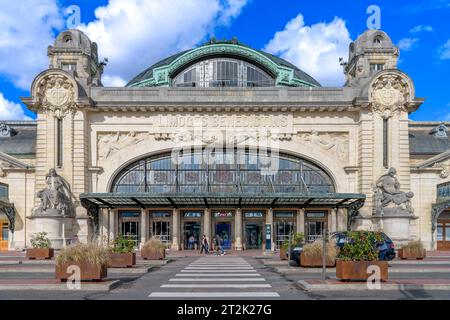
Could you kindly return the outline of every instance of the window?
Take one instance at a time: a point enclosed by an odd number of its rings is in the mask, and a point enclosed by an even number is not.
[[[374,72],[382,71],[384,68],[384,64],[377,63],[374,63],[370,64],[370,69],[371,73],[376,73]]]
[[[56,161],[58,169],[59,168],[61,168],[63,164],[63,126],[62,119],[57,119],[57,131],[56,135],[57,135],[56,139],[57,149],[56,147],[57,152],[56,157],[57,157]]]
[[[227,58],[214,58],[216,59],[205,60],[201,61],[186,69],[176,76],[172,81],[173,86],[180,87],[261,87],[274,86],[274,79],[264,71],[256,66],[242,60]]]
[[[378,44],[378,45],[382,44],[382,38],[378,36],[376,37],[375,37],[373,42],[375,43],[373,44]]]
[[[388,146],[388,123],[388,119],[383,119],[383,166],[386,168],[388,168],[389,163]]]
[[[6,200],[9,196],[9,194],[8,185],[0,183],[0,198],[6,198]]]
[[[62,63],[62,66],[61,66],[64,71],[66,71],[71,72],[76,71],[76,63]]]
[[[172,161],[171,154],[162,154],[140,160],[124,168],[113,181],[112,192],[125,193],[151,192],[155,193],[174,192],[194,193],[201,192],[238,192],[253,193],[276,192],[291,193],[295,192],[328,193],[335,192],[332,180],[327,173],[312,163],[304,159],[282,154],[268,154],[267,152],[236,149],[232,150],[225,150],[221,150],[213,152],[206,150],[202,152],[189,152],[178,157],[178,161]],[[271,168],[276,168],[275,172],[267,171]]]

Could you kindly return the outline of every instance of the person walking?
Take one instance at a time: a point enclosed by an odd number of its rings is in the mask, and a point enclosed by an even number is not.
[[[193,250],[194,248],[195,241],[195,237],[192,235],[191,235],[188,240],[188,246],[189,250]]]
[[[221,236],[217,235],[216,236],[214,239],[214,243],[215,255],[217,256],[219,255],[220,245],[220,237]]]
[[[201,247],[200,254],[202,254],[204,250],[206,254],[209,254],[208,241],[205,235],[203,235],[202,238],[201,243]]]

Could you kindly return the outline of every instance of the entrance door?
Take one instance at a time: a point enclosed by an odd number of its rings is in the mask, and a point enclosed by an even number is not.
[[[224,249],[230,249],[231,247],[231,223],[229,222],[217,222],[216,225],[216,235],[219,235],[223,241],[223,245]]]
[[[437,225],[437,249],[440,250],[450,250],[450,220],[443,220],[439,219]]]
[[[135,242],[136,243],[136,247],[138,247],[140,240],[139,227],[139,223],[138,221],[134,221],[124,220],[126,221],[121,221],[121,235],[124,236],[132,238]]]
[[[260,224],[248,223],[247,223],[245,227],[246,241],[246,248],[249,249],[261,249],[262,247],[262,227]]]
[[[8,249],[8,242],[9,230],[9,226],[8,222],[2,221],[0,221],[0,251],[7,251]]]
[[[170,221],[153,221],[152,224],[152,236],[153,236],[159,239],[164,243],[166,244],[170,244],[171,240],[170,231]]]
[[[323,221],[308,221],[307,224],[307,241],[309,242],[313,242],[317,239],[322,237],[325,227],[325,222]]]
[[[289,239],[289,234],[293,235],[295,227],[294,223],[290,221],[289,222],[285,221],[280,221],[276,223],[276,245],[278,249],[281,247],[283,243]]]
[[[200,222],[192,221],[188,221],[184,222],[184,248],[186,249],[193,250],[197,248],[199,248],[199,242],[201,230],[201,227]]]

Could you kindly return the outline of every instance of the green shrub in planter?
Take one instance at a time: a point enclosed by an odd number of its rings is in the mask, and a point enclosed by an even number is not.
[[[136,243],[134,239],[131,237],[120,235],[120,236],[116,238],[113,242],[113,244],[111,250],[112,253],[130,253],[134,252],[135,247]]]
[[[51,247],[51,242],[49,238],[47,236],[47,232],[41,232],[37,233],[32,237],[30,241],[33,248],[38,249],[47,249]]]
[[[344,233],[348,241],[340,250],[337,258],[346,261],[374,261],[378,260],[378,256],[377,243],[382,243],[383,240],[381,232],[365,231],[349,231]]]

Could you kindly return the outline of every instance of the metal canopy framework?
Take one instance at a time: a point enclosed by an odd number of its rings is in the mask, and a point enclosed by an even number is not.
[[[9,222],[9,228],[11,232],[14,232],[15,220],[15,213],[14,204],[10,203],[8,199],[4,198],[0,198],[0,214],[5,214]]]
[[[258,194],[244,193],[87,193],[80,195],[80,199],[84,207],[93,208],[128,208],[132,207],[147,208],[160,208],[164,207],[183,208],[191,208],[195,207],[208,208],[243,208],[247,207],[288,208],[296,207],[301,208],[310,207],[333,208],[361,208],[366,198],[365,194],[329,193],[312,194],[310,193],[262,193]]]

